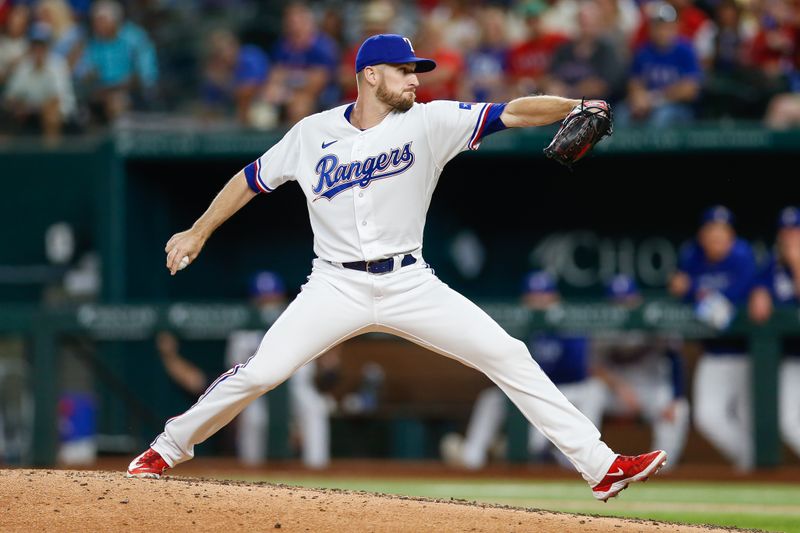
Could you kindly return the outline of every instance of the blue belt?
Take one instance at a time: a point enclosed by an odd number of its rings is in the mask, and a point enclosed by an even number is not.
[[[394,269],[394,257],[384,259],[369,261],[361,261],[342,263],[342,266],[349,269],[368,272],[374,274],[381,274],[393,271]],[[417,259],[412,254],[405,254],[400,261],[400,268],[411,265],[416,263]]]

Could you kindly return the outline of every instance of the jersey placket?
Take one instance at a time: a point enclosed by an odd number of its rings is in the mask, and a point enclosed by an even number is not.
[[[362,188],[357,184],[353,189],[353,202],[357,232],[359,236],[360,245],[364,260],[378,259],[375,255],[375,245],[379,234],[374,214],[372,195],[369,188]],[[361,161],[373,154],[368,153],[366,149],[366,132],[362,132],[357,137],[353,144],[351,159]]]

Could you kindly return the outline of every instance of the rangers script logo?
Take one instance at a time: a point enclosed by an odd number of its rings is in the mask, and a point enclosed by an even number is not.
[[[412,142],[408,142],[400,148],[394,148],[388,153],[384,152],[377,155],[368,157],[362,161],[358,160],[340,164],[337,156],[333,154],[327,154],[320,159],[315,168],[315,172],[319,177],[317,184],[311,188],[317,196],[314,201],[322,198],[331,199],[340,193],[357,185],[363,189],[367,187],[373,181],[398,175],[406,171],[414,164],[415,156],[411,149]]]

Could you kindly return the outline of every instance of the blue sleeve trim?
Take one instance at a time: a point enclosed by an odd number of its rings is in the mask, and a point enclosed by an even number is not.
[[[250,189],[257,193],[268,193],[274,191],[266,186],[260,176],[261,165],[258,159],[249,164],[243,169],[247,183]]]
[[[482,139],[490,134],[507,128],[500,118],[501,115],[507,104],[502,104],[485,104],[479,114],[478,119],[468,144],[469,149],[473,150],[477,150]]]
[[[263,192],[255,185],[255,162],[249,164],[243,169],[247,183],[250,189],[257,193]]]
[[[482,138],[484,138],[491,134],[507,129],[507,127],[503,122],[500,117],[508,104],[504,103],[502,104],[492,104],[487,114],[487,119]]]

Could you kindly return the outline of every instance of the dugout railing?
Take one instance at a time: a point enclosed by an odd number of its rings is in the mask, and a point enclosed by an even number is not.
[[[217,303],[174,303],[161,305],[112,305],[90,304],[55,309],[32,306],[6,306],[0,310],[0,335],[24,335],[29,341],[35,402],[34,413],[32,463],[39,466],[51,466],[55,461],[58,442],[57,422],[58,382],[58,343],[65,335],[83,335],[107,342],[107,349],[113,349],[114,344],[137,339],[151,339],[161,329],[170,329],[183,338],[223,339],[234,328],[267,328],[275,317],[262,315],[258,310],[244,305]],[[485,303],[481,306],[515,337],[525,338],[532,332],[541,330],[585,333],[634,330],[683,336],[687,339],[710,338],[721,334],[696,320],[691,307],[666,300],[652,300],[635,309],[628,309],[600,303],[563,304],[546,312],[531,311],[516,304],[502,303]],[[781,461],[777,408],[777,377],[783,337],[800,335],[800,310],[777,310],[769,322],[759,326],[751,324],[741,311],[730,327],[722,335],[748,338],[753,365],[754,435],[757,467],[778,466]],[[285,389],[280,387],[270,394],[270,435],[271,456],[288,457],[288,402]],[[527,460],[527,421],[515,410],[508,423],[508,460],[518,462]]]

